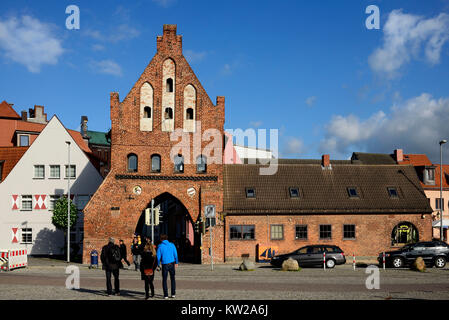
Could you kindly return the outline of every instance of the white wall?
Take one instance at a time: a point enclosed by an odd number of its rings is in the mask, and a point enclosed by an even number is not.
[[[0,249],[28,249],[28,254],[60,254],[64,245],[63,233],[55,228],[51,222],[52,212],[48,209],[50,204],[50,195],[61,194],[67,194],[68,181],[65,177],[65,166],[68,162],[68,149],[66,141],[71,141],[70,154],[71,164],[76,166],[76,179],[71,181],[70,190],[76,204],[78,195],[92,196],[103,180],[101,176],[58,119],[54,116],[6,178],[0,185]],[[33,195],[33,209],[29,211],[22,211],[20,199],[22,195]],[[21,228],[32,228],[32,244],[22,244]],[[34,179],[34,165],[45,165],[45,179]],[[50,179],[50,165],[60,165],[60,179]],[[13,228],[18,228],[17,235],[18,243],[13,243]],[[13,195],[17,196],[18,210],[13,209]],[[35,209],[36,203],[37,195],[39,206],[43,204],[47,209]],[[78,229],[82,228],[82,216],[77,225]],[[79,197],[82,203],[85,203],[86,198]],[[42,200],[44,195],[46,201]]]

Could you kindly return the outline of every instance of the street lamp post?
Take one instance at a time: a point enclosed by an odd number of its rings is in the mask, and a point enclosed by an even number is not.
[[[443,172],[442,167],[443,166],[442,159],[442,145],[446,143],[448,141],[446,140],[442,140],[439,142],[440,146],[440,240],[443,241],[444,241],[443,229],[443,206],[442,187],[442,176]]]
[[[68,199],[67,219],[68,223],[67,228],[67,261],[69,264],[70,260],[70,177],[71,173],[70,162],[70,146],[71,142],[70,141],[66,141],[66,142],[68,146],[68,167],[67,171],[68,183]]]

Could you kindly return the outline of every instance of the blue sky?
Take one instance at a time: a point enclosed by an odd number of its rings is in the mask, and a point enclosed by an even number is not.
[[[0,6],[0,99],[13,103],[17,112],[43,104],[48,115],[57,114],[67,128],[78,129],[81,115],[88,115],[90,130],[106,131],[110,127],[109,108],[109,92],[118,91],[123,99],[156,52],[156,35],[162,35],[162,24],[178,24],[178,34],[183,35],[184,54],[214,103],[217,95],[226,96],[226,113],[225,128],[279,129],[279,153],[281,157],[317,158],[328,152],[333,159],[347,159],[353,151],[368,152],[391,152],[396,148],[403,148],[405,153],[426,153],[434,162],[439,161],[439,140],[449,136],[449,0],[410,1],[207,1],[165,0],[131,1],[40,1],[2,0]],[[67,5],[76,4],[80,10],[80,30],[68,30],[65,26]],[[364,11],[368,5],[376,5],[380,11],[380,29],[366,29],[365,22],[369,15]]]

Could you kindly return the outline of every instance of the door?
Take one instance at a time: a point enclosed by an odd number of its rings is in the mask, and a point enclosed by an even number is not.
[[[307,261],[307,247],[303,247],[296,251],[291,257],[292,258],[297,260],[299,265],[300,266],[304,266],[305,261]]]
[[[313,246],[315,247],[311,247],[310,253],[308,256],[308,261],[309,265],[319,265],[323,263],[323,256],[324,248],[319,246]]]
[[[417,243],[417,244],[411,247],[405,254],[405,258],[407,262],[407,263],[411,264],[415,261],[417,257],[422,256],[425,249],[424,245],[421,243]]]

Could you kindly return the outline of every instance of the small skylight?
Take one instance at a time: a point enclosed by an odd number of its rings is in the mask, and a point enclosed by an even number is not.
[[[289,189],[290,197],[293,198],[299,198],[299,188],[295,187],[290,187]]]
[[[246,188],[246,197],[249,198],[255,198],[255,189],[253,188]]]
[[[354,187],[348,187],[347,189],[349,197],[354,198],[358,198],[359,196],[357,192],[357,189]]]
[[[396,188],[392,187],[387,188],[388,190],[388,191],[390,198],[399,198],[399,196]]]

